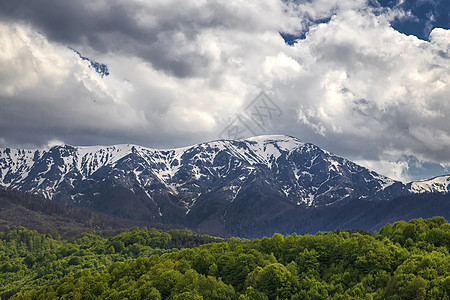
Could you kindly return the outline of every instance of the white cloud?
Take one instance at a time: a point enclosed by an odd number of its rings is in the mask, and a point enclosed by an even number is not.
[[[450,44],[450,31],[440,28],[436,28],[431,31],[430,36],[430,41],[434,44],[439,48],[443,50],[447,50],[448,53],[448,48]]]
[[[82,60],[73,51],[62,45],[49,42],[45,36],[33,30],[30,26],[22,24],[4,24],[0,25],[0,36],[2,40],[0,51],[0,102],[2,106],[0,124],[5,140],[11,140],[17,143],[33,143],[44,145],[50,138],[64,138],[65,134],[85,131],[112,130],[120,130],[121,126],[134,126],[139,125],[139,120],[136,116],[136,111],[125,103],[121,103],[116,96],[118,92],[113,85],[109,85],[90,67],[88,62]]]
[[[31,144],[44,145],[54,139],[74,144],[106,144],[129,142],[152,146],[177,146],[214,139],[233,117],[262,90],[267,91],[283,111],[283,117],[260,133],[283,133],[293,135],[351,159],[355,159],[383,173],[399,178],[407,176],[407,164],[398,162],[402,155],[413,155],[424,161],[450,163],[450,124],[447,120],[450,113],[450,74],[450,30],[433,29],[428,42],[396,32],[388,23],[394,19],[411,17],[409,13],[398,8],[391,9],[371,8],[362,0],[305,1],[297,4],[276,0],[252,1],[171,1],[95,1],[80,1],[67,8],[55,2],[58,14],[45,10],[39,1],[31,3],[32,15],[11,14],[0,23],[0,105],[5,108],[0,111],[0,142],[14,145]],[[108,65],[111,75],[102,78],[67,46],[78,50],[84,55]],[[279,32],[296,33],[307,31],[306,37],[291,47],[285,44]],[[51,26],[58,19],[61,26]]]
[[[303,85],[296,91],[300,102],[299,121],[328,139],[327,143],[342,153],[351,153],[355,156],[381,160],[383,153],[392,149],[411,152],[419,158],[435,161],[449,161],[450,142],[447,135],[450,130],[450,123],[445,122],[450,113],[448,95],[450,95],[449,68],[449,58],[445,56],[449,41],[448,34],[449,30],[435,29],[432,33],[430,42],[422,41],[412,36],[406,36],[392,29],[386,20],[369,12],[348,10],[335,15],[329,23],[314,26],[305,39],[295,45],[300,54],[297,58],[303,69],[309,70],[315,82],[308,88]],[[308,52],[309,59],[304,59],[305,48]]]
[[[357,159],[356,163],[362,165],[371,170],[377,170],[378,173],[389,177],[395,180],[401,181],[405,183],[409,182],[413,180],[408,174],[409,165],[407,161],[401,161],[379,160],[374,161],[368,160],[364,160],[358,161]]]
[[[47,148],[47,150],[55,146],[61,146],[66,144],[63,141],[55,139],[53,139],[49,141],[48,142],[45,148],[46,150]]]

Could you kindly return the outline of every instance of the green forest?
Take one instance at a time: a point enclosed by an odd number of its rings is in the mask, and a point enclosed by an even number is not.
[[[387,225],[378,232],[350,231],[320,232],[314,235],[275,235],[270,238],[250,240],[236,238],[222,239],[181,230],[160,231],[155,229],[135,228],[109,236],[95,232],[80,234],[75,237],[64,237],[41,234],[23,227],[7,226],[0,231],[0,294],[3,299],[345,299],[450,299],[450,225],[442,216],[429,219],[417,219],[406,222],[402,221]]]

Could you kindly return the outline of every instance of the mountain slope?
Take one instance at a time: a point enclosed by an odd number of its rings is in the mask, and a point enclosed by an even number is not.
[[[410,183],[408,186],[411,193],[416,193],[420,194],[425,193],[442,193],[447,194],[450,190],[450,176],[439,176],[426,180],[418,181]]]
[[[389,200],[399,196],[418,191],[415,184],[405,185],[369,170],[343,158],[336,156],[313,145],[288,136],[262,136],[243,140],[220,140],[177,149],[158,150],[129,144],[104,147],[99,146],[91,147],[56,146],[48,150],[0,149],[0,185],[39,194],[62,203],[85,207],[125,218],[155,222],[180,224],[192,227],[235,233],[243,231],[248,232],[265,222],[297,209],[330,206],[337,207],[356,200]]]
[[[153,228],[163,229],[182,228],[173,226],[120,218],[100,213],[94,212],[85,208],[81,208],[63,205],[57,202],[45,199],[36,195],[15,190],[8,190],[0,189],[0,227],[7,225],[12,226],[23,226],[44,233],[50,233],[54,236],[60,235],[67,236],[77,235],[80,232],[92,231],[113,232],[125,228],[149,226]]]

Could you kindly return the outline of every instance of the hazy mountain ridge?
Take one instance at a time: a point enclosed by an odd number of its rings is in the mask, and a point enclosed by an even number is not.
[[[194,227],[222,227],[227,231],[235,231],[244,226],[250,228],[257,223],[275,218],[297,207],[318,207],[343,204],[357,200],[388,200],[411,193],[434,192],[447,192],[446,179],[424,182],[402,183],[376,173],[343,158],[336,156],[313,145],[288,136],[261,136],[243,140],[220,140],[182,148],[159,150],[128,144],[123,145],[86,147],[56,146],[48,150],[0,149],[0,186],[33,192],[63,203],[86,207],[110,214],[132,219],[149,220],[166,223],[176,223]]]

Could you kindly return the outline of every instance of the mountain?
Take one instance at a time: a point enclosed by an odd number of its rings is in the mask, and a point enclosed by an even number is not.
[[[0,183],[3,187],[32,192],[62,203],[83,207],[124,218],[187,226],[211,231],[250,235],[254,232],[259,232],[274,220],[290,215],[289,224],[302,221],[296,217],[314,208],[329,207],[336,208],[357,201],[375,201],[388,200],[413,193],[443,191],[443,185],[436,185],[440,181],[404,184],[376,173],[343,158],[334,155],[313,145],[288,136],[261,136],[242,140],[220,140],[177,149],[158,150],[129,144],[123,145],[86,147],[56,146],[47,150],[0,149]]]
[[[445,194],[449,192],[450,190],[450,176],[439,176],[434,178],[426,180],[413,182],[407,185],[410,192],[415,193],[441,193]]]
[[[51,233],[55,238],[57,235],[66,236],[73,236],[83,232],[100,231],[107,234],[136,226],[141,227],[145,226],[165,230],[183,227],[159,224],[142,221],[126,219],[92,211],[88,209],[65,205],[41,197],[37,195],[16,190],[10,190],[0,189],[0,226],[23,226],[27,228],[39,231],[41,233]]]

